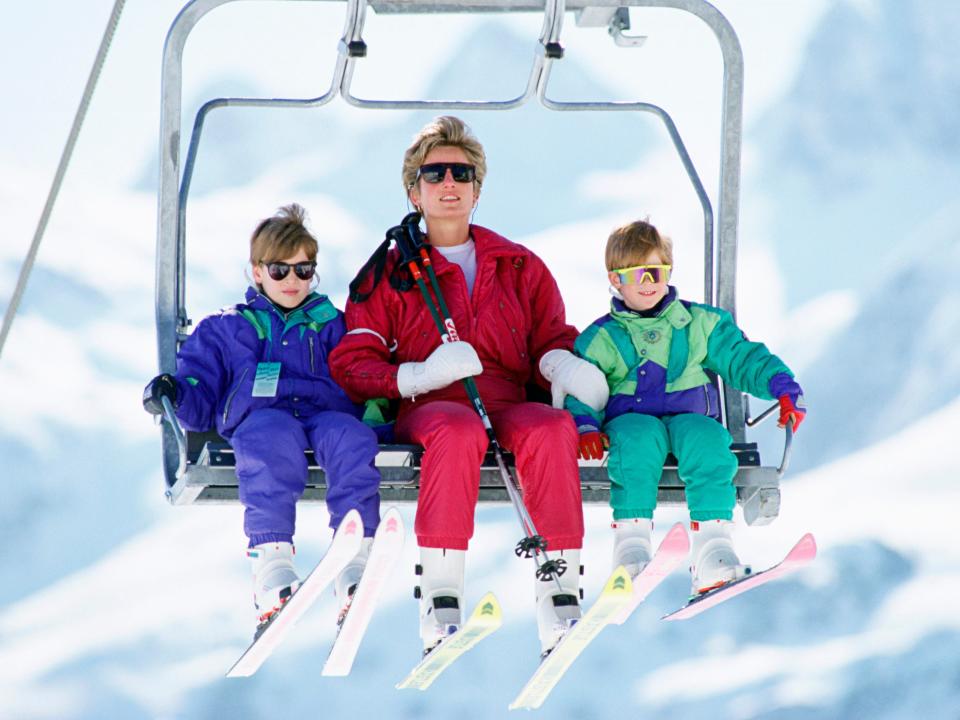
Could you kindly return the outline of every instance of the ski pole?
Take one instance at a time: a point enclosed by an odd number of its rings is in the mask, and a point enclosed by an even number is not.
[[[473,377],[468,377],[461,379],[469,397],[479,415],[485,430],[500,473],[525,535],[515,549],[516,556],[532,558],[537,566],[536,576],[545,582],[555,578],[559,588],[559,578],[567,571],[566,562],[562,557],[552,561],[546,552],[547,542],[538,533],[522,499],[519,489],[504,461],[502,451]],[[421,292],[439,331],[443,344],[459,340],[454,321],[445,302],[427,250],[420,238],[419,213],[410,213],[401,222],[400,231],[394,234],[401,256],[401,262],[406,264]],[[422,263],[426,269],[436,300],[435,304],[431,298],[418,263]],[[538,562],[538,556],[542,552],[543,562]]]

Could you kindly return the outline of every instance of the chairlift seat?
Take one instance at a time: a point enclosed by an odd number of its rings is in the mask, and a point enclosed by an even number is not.
[[[238,501],[238,483],[235,471],[235,456],[231,446],[214,432],[189,434],[187,471],[168,491],[169,500],[176,505],[191,504],[232,503]],[[779,479],[775,469],[761,467],[757,443],[734,443],[731,447],[738,460],[739,470],[735,479],[737,498],[749,525],[762,525],[771,522],[779,512],[780,498]],[[417,502],[423,447],[411,444],[380,444],[376,463],[382,479],[380,487],[381,499],[387,503]],[[604,461],[579,461],[583,502],[590,504],[609,504],[610,482]],[[502,481],[492,452],[487,452],[482,462],[479,498],[480,502],[509,504],[510,500]],[[685,505],[685,487],[677,472],[677,461],[671,454],[666,460],[658,494],[658,505]],[[301,502],[320,502],[326,498],[325,472],[317,463],[312,450],[306,452],[309,476]],[[505,452],[504,459],[509,468],[514,469],[513,455]]]

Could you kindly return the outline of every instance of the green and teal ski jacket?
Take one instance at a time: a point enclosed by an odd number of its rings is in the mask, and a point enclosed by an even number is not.
[[[610,389],[610,398],[604,411],[598,413],[569,395],[564,405],[574,416],[580,433],[600,429],[605,422],[626,413],[640,413],[660,417],[690,412],[720,418],[719,392],[706,371],[712,371],[734,388],[763,399],[773,399],[771,381],[778,376],[775,386],[794,376],[789,368],[763,344],[747,340],[728,312],[716,307],[678,299],[676,289],[671,286],[667,296],[652,310],[645,312],[632,311],[618,298],[613,299],[610,312],[592,323],[575,341],[575,350],[578,355],[598,367],[606,376]]]

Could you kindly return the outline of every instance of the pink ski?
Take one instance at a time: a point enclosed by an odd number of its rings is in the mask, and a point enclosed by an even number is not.
[[[747,591],[800,569],[813,560],[818,552],[813,534],[807,533],[797,543],[780,563],[766,570],[732,582],[693,598],[682,608],[663,617],[664,620],[678,620],[687,619]]]
[[[652,559],[633,580],[632,596],[625,606],[611,622],[615,624],[623,624],[650,593],[672,572],[684,561],[689,551],[689,540],[683,523],[677,522],[668,532],[660,544]]]

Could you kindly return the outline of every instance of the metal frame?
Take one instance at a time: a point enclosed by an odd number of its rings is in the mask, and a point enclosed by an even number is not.
[[[156,312],[159,367],[162,373],[175,371],[177,346],[186,338],[189,324],[185,306],[185,227],[190,186],[204,123],[209,112],[226,107],[320,107],[339,95],[352,106],[369,109],[506,110],[522,106],[535,95],[543,106],[553,111],[630,111],[650,113],[661,119],[698,197],[704,217],[704,298],[735,315],[736,257],[739,205],[743,86],[743,58],[738,39],[725,16],[704,0],[373,0],[369,3],[378,13],[543,12],[544,20],[524,94],[508,100],[374,100],[355,97],[350,90],[356,61],[367,54],[362,34],[368,0],[319,0],[345,3],[345,22],[333,75],[328,89],[318,97],[303,99],[269,98],[216,98],[205,103],[196,115],[181,180],[180,146],[182,102],[182,56],[187,38],[199,20],[214,8],[237,0],[193,0],[183,8],[169,29],[163,52],[156,280]],[[614,43],[631,48],[642,44],[644,38],[624,35],[629,26],[628,7],[671,8],[697,16],[712,30],[720,46],[723,62],[719,182],[716,244],[714,240],[714,215],[710,200],[672,118],[663,108],[649,103],[613,101],[557,102],[547,96],[551,66],[564,55],[560,40],[565,11],[576,11],[579,23],[588,26],[606,23]],[[221,483],[223,473],[205,465],[211,455],[188,457],[188,439],[179,428],[171,408],[163,425],[163,460],[168,496],[175,503],[198,501],[203,494],[200,485]],[[779,469],[759,467],[759,459],[737,473],[739,486],[762,487],[776,492],[776,502],[765,500],[766,512],[757,511],[755,522],[770,521],[779,505],[778,479],[786,463]],[[743,396],[732,388],[723,388],[724,421],[736,444],[745,444],[745,416]],[[588,466],[580,467],[586,501],[604,501],[610,485],[602,468],[604,488],[592,483]],[[392,499],[411,499],[409,486]],[[669,467],[665,472],[664,488],[670,486]],[[391,472],[381,467],[386,486]]]

